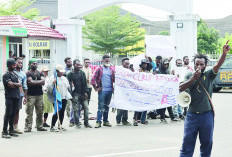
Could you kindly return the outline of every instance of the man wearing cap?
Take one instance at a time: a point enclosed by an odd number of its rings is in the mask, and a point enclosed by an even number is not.
[[[89,110],[88,103],[87,99],[88,99],[87,91],[88,91],[86,78],[85,73],[81,70],[82,66],[79,60],[75,59],[73,62],[74,69],[72,72],[68,73],[67,78],[71,86],[72,85],[73,85],[75,89],[73,89],[72,94],[73,97],[72,104],[73,109],[74,113],[74,118],[75,124],[77,128],[81,128],[79,121],[80,115],[79,117],[80,104],[82,105],[84,112],[84,123],[85,127],[89,128],[93,128],[92,127],[88,122],[88,118]]]
[[[51,70],[49,69],[45,66],[44,65],[41,69],[42,74],[43,74],[45,79],[45,83],[42,88],[43,90],[43,106],[44,104],[43,111],[44,115],[43,119],[44,117],[43,122],[43,127],[50,127],[47,123],[48,114],[51,113],[53,113],[53,106],[51,102],[49,100],[47,94],[47,88],[49,79],[48,74],[48,72]]]
[[[26,97],[27,99],[27,80],[25,72],[22,71],[22,65],[23,67],[22,59],[20,58],[16,58],[16,70],[14,72],[18,75],[21,85],[22,83],[22,88],[19,89],[21,89],[20,92],[20,101],[17,107],[17,109],[14,119],[14,132],[18,134],[22,134],[22,133],[18,128],[19,112],[20,109],[22,109],[22,103],[25,104],[26,104],[27,100]]]
[[[62,107],[59,111],[59,118],[61,126],[57,127],[63,131],[66,131],[66,129],[62,127],[64,117],[67,101],[68,100],[72,98],[71,94],[69,92],[70,85],[66,77],[63,76],[63,74],[65,71],[64,67],[65,66],[57,64],[59,65],[56,65],[57,78],[54,78],[54,76],[50,76],[52,77],[49,79],[47,88],[48,90],[48,96],[49,100],[53,103],[54,106],[54,102],[53,89],[55,84],[58,83],[59,92],[61,96],[62,102]],[[51,132],[55,132],[58,131],[55,126],[58,118],[58,114],[53,114],[51,126],[50,130]]]
[[[24,132],[31,132],[32,128],[33,120],[33,113],[35,107],[36,113],[36,123],[37,131],[48,131],[42,126],[43,122],[43,94],[42,87],[45,83],[44,77],[37,69],[37,60],[34,58],[29,61],[29,68],[30,68],[26,74],[27,76],[28,95],[27,100],[28,101],[26,105],[26,112],[25,127]]]
[[[18,105],[20,101],[20,89],[18,88],[22,87],[22,85],[19,80],[18,76],[14,72],[15,66],[16,68],[16,63],[14,59],[11,58],[7,60],[7,64],[8,70],[3,76],[3,83],[5,91],[5,105],[6,107],[5,112],[3,125],[2,138],[11,138],[9,137],[12,136],[18,136],[18,135],[14,133],[13,122],[14,122],[14,118],[17,108]],[[8,132],[8,124],[9,126],[9,134]]]
[[[141,121],[141,124],[147,124],[146,117],[147,111],[142,111],[144,112],[135,112],[134,115],[134,121],[133,125],[136,126],[138,126],[138,119],[142,120]],[[149,72],[147,69],[148,65],[149,67],[150,62],[146,59],[142,59],[141,61],[139,72]]]

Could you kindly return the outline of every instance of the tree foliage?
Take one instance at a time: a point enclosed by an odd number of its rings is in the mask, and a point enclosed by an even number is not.
[[[85,17],[86,24],[83,28],[83,36],[86,41],[86,45],[83,47],[87,50],[92,50],[99,53],[104,53],[109,54],[112,56],[116,54],[126,54],[132,51],[140,51],[144,50],[144,46],[142,47],[137,47],[133,46],[139,41],[144,40],[145,32],[138,29],[142,23],[139,22],[133,17],[128,13],[128,14],[124,16],[120,15],[119,8],[118,6],[112,6],[93,13]]]
[[[27,7],[31,5],[31,4],[35,2],[35,0],[8,0],[8,1],[4,3],[2,2],[0,5],[0,16],[18,15],[20,15],[28,19],[33,19],[39,15],[39,10],[37,8],[27,9]]]
[[[231,41],[227,44],[231,47],[232,47],[232,34],[226,33],[224,37],[222,37],[219,39],[219,43],[218,52],[222,52],[222,49],[224,45],[225,45],[228,40]],[[229,54],[232,54],[232,50],[230,48]]]
[[[218,30],[214,29],[213,27],[211,28],[208,27],[205,22],[201,19],[198,23],[197,40],[197,51],[200,53],[209,53],[217,51],[217,50],[219,46],[219,38],[220,38]]]

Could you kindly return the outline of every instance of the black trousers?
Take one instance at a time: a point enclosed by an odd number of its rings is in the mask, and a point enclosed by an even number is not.
[[[88,96],[88,104],[89,104],[91,97],[92,88],[88,88],[87,94]]]
[[[18,108],[17,108],[20,101],[20,99],[14,99],[6,98],[5,101],[5,107],[6,105],[4,119],[3,129],[3,133],[7,133],[7,130],[9,124],[9,132],[13,132],[13,128],[14,118],[15,115],[18,110]]]
[[[165,116],[166,108],[161,108],[163,109],[158,109],[157,111],[160,115],[160,119],[165,119]],[[167,107],[169,114],[170,118],[172,119],[176,118],[175,117],[172,110],[172,106],[168,107]]]
[[[61,125],[62,125],[64,117],[66,105],[67,104],[67,100],[66,99],[62,99],[62,107],[60,111],[59,112],[59,116]],[[57,114],[53,114],[51,127],[55,126],[56,122],[58,118]],[[53,105],[54,107],[54,104]]]

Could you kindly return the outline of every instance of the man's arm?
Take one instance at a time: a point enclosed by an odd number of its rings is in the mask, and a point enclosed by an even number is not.
[[[185,82],[181,84],[180,83],[179,90],[180,92],[184,91],[190,87],[201,75],[201,71],[202,70],[198,69],[193,73],[195,74],[191,77]]]
[[[218,72],[220,67],[221,67],[225,60],[227,54],[230,50],[230,48],[228,44],[229,41],[229,39],[223,47],[223,53],[220,58],[218,62],[214,65],[213,69],[216,74]]]
[[[44,85],[45,81],[44,78],[40,78],[43,80],[33,80],[32,77],[28,77],[27,80],[29,86],[43,85]]]

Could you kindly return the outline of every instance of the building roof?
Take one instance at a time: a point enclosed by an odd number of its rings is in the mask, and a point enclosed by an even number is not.
[[[55,38],[63,39],[67,38],[62,35],[62,34],[55,30],[51,28],[47,27],[43,25],[30,20],[25,18],[18,15],[14,15],[10,16],[0,16],[0,26],[5,26],[21,28],[26,28],[27,30],[27,35],[30,37],[42,37]]]

